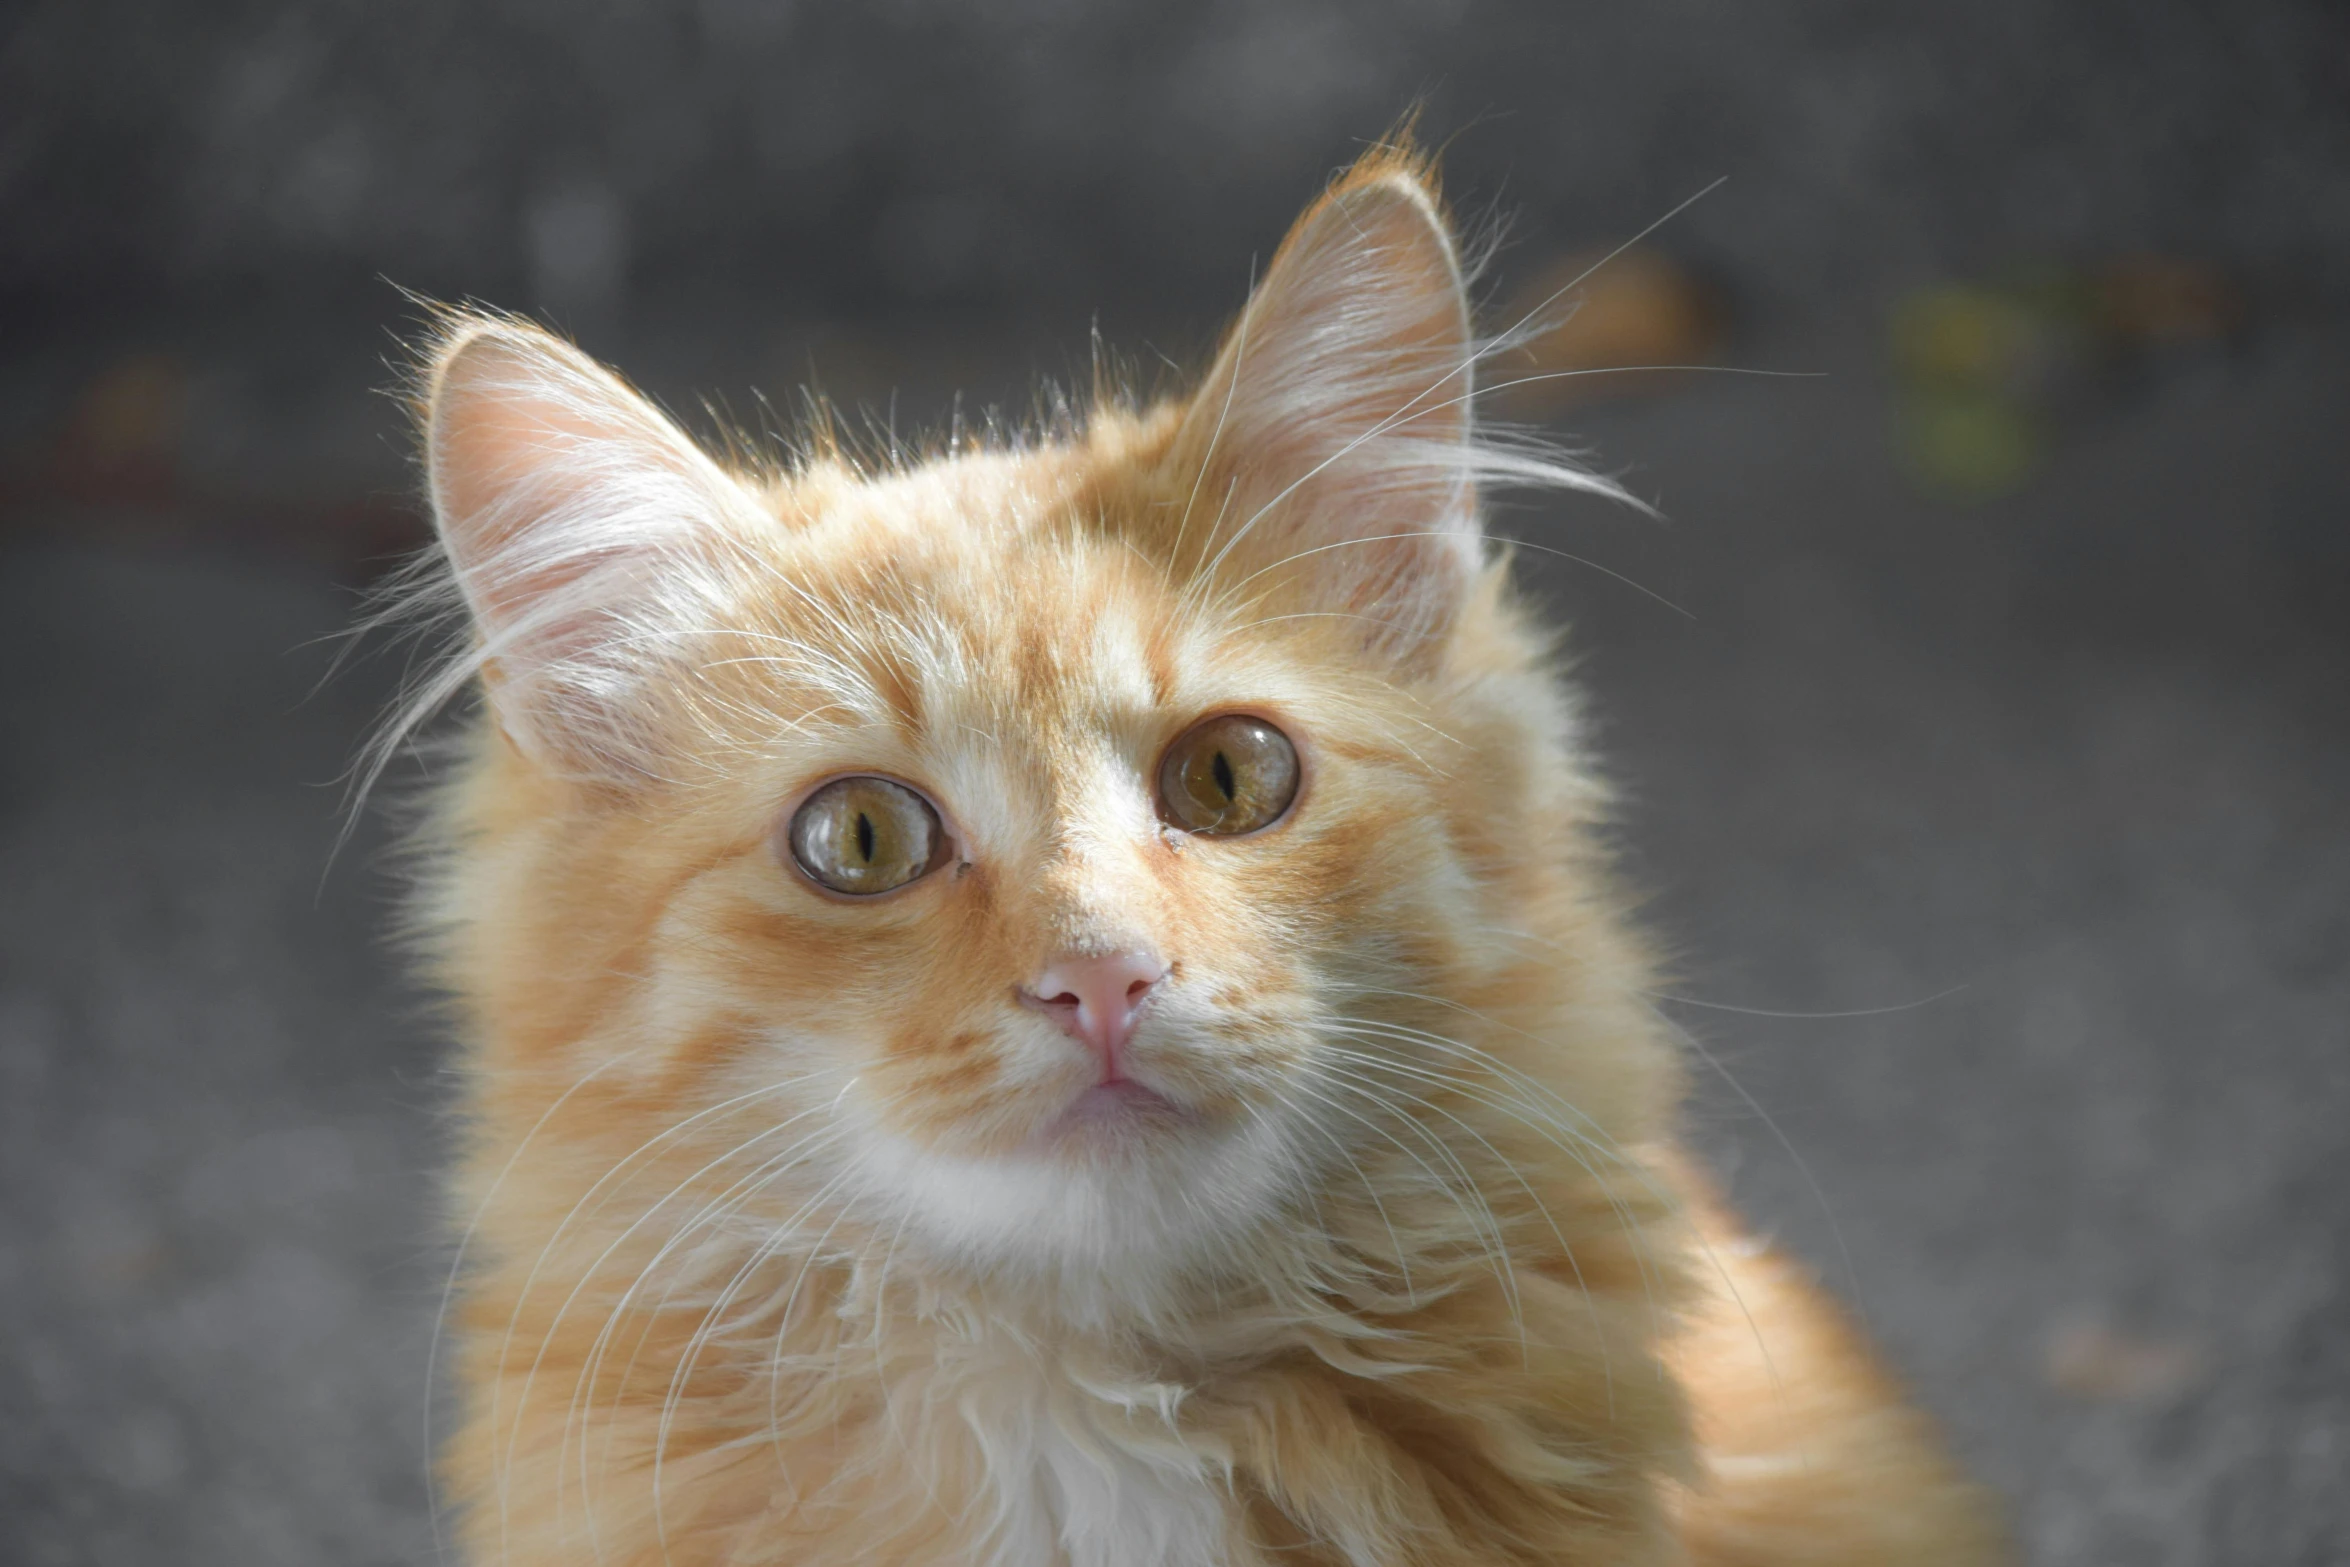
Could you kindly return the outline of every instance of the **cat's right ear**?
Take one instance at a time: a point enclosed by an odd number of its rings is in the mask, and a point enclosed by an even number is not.
[[[431,354],[422,413],[431,504],[440,541],[478,635],[478,665],[496,721],[520,750],[550,771],[629,784],[661,775],[654,739],[663,678],[723,603],[738,541],[757,523],[744,490],[653,405],[572,346],[523,322],[467,316],[453,319]]]

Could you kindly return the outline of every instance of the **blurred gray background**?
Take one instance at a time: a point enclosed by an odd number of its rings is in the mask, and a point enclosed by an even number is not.
[[[1580,291],[1586,307],[1528,371],[1674,360],[1806,376],[1683,373],[1550,382],[1498,410],[1583,440],[1668,520],[1585,504],[1499,510],[1575,637],[1626,805],[1624,846],[1680,967],[1665,1007],[1692,1035],[1695,1133],[1751,1213],[1852,1296],[2044,1564],[2350,1562],[2350,591],[2350,14],[2333,5],[2017,0],[1938,6],[1450,0],[805,5],[779,1],[192,4],[33,0],[0,21],[0,1419],[0,1562],[133,1564],[429,1562],[424,1352],[446,1259],[431,1181],[444,1102],[435,1025],[388,950],[384,823],[370,814],[338,857],[339,777],[398,672],[382,657],[322,682],[361,589],[420,535],[392,366],[418,315],[396,288],[544,313],[682,410],[786,425],[808,381],[907,439],[990,404],[1023,416],[1041,379],[1087,381],[1098,332],[1143,381],[1197,358],[1298,205],[1416,99],[1463,213],[1499,244],[1486,283],[1497,312],[1566,278],[1722,174],[1730,181]]]

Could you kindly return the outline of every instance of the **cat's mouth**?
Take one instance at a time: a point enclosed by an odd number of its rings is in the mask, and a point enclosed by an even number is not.
[[[1107,1152],[1131,1148],[1137,1140],[1195,1124],[1199,1117],[1166,1095],[1130,1077],[1120,1076],[1085,1087],[1064,1109],[1041,1128],[1036,1139],[1041,1151]]]

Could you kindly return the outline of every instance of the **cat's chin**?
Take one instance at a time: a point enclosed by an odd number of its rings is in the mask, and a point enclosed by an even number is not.
[[[1084,1088],[1016,1146],[984,1154],[958,1153],[882,1133],[872,1138],[860,1163],[881,1197],[937,1255],[974,1265],[1123,1270],[1127,1277],[1155,1277],[1224,1248],[1279,1208],[1286,1174],[1294,1167],[1278,1117],[1228,1117],[1205,1113],[1140,1083],[1122,1082]]]

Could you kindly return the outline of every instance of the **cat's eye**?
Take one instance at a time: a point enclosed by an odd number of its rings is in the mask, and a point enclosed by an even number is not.
[[[835,779],[812,793],[795,812],[789,827],[790,851],[801,870],[822,887],[850,896],[869,896],[891,891],[923,876],[948,858],[949,842],[935,810],[918,792],[889,779],[873,776],[852,776]]]
[[[1193,833],[1235,835],[1255,831],[1276,821],[1287,811],[1297,792],[1300,776],[1297,754],[1289,739],[1269,722],[1250,714],[1225,714],[1195,725],[1171,744],[1160,765],[1158,781],[1162,813],[1168,821]]]

